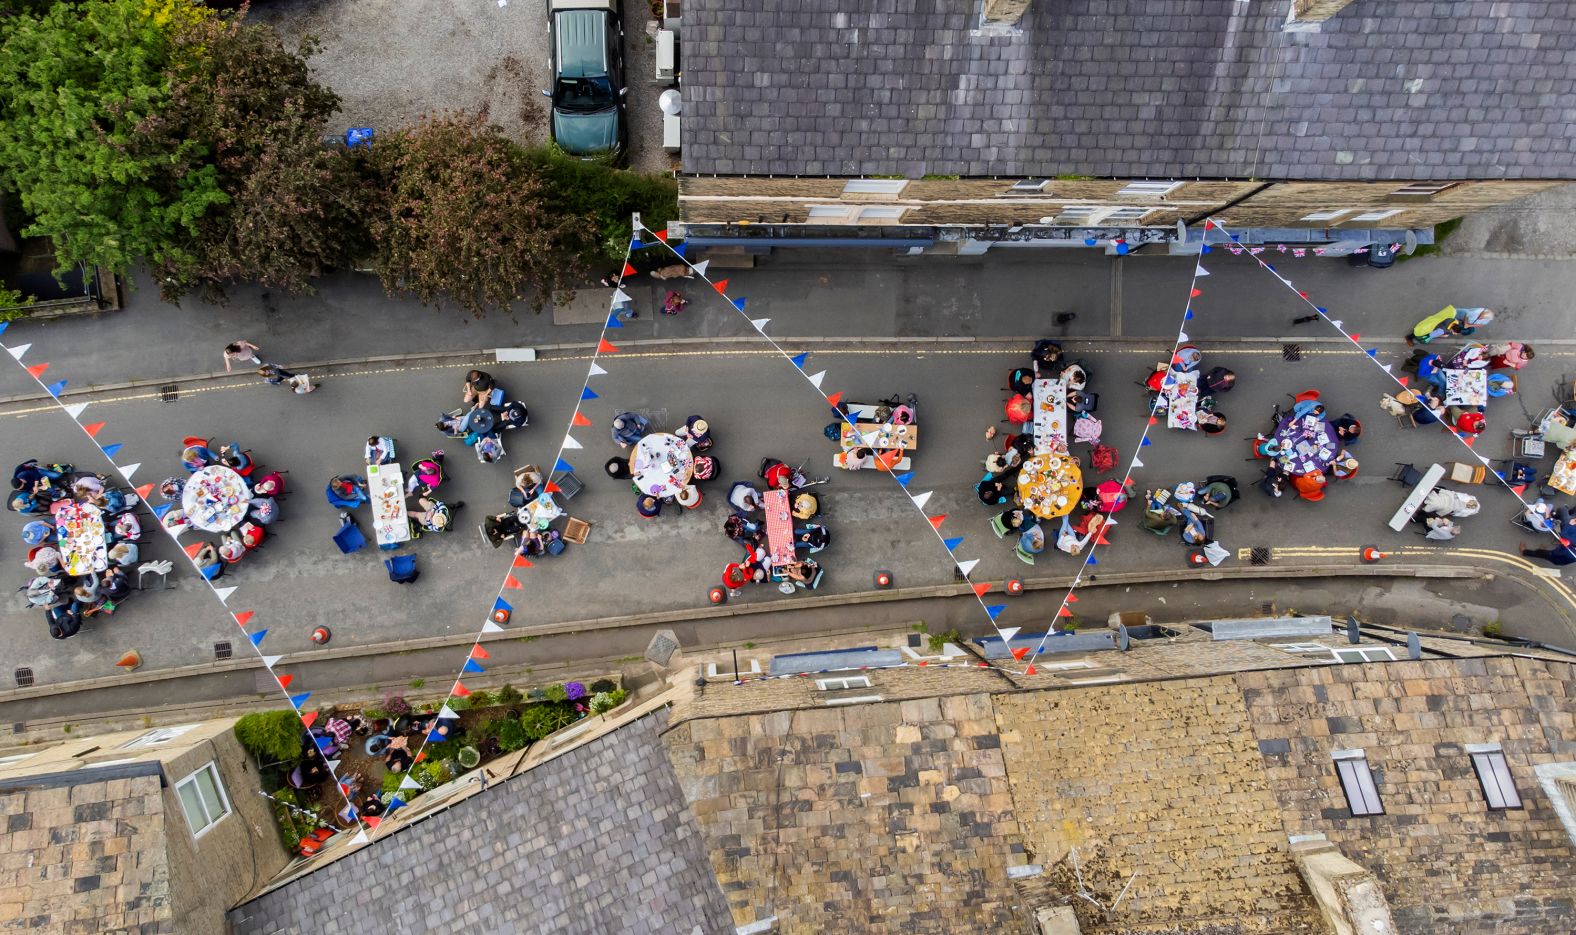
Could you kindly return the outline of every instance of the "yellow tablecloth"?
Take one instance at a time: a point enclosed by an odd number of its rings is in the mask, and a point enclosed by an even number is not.
[[[1083,486],[1080,467],[1077,459],[1067,455],[1052,453],[1035,455],[1024,462],[1018,477],[1018,493],[1024,507],[1036,516],[1047,519],[1056,518],[1069,514],[1076,506],[1082,493]]]

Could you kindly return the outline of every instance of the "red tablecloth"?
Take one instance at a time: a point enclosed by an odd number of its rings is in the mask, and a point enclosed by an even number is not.
[[[792,563],[795,559],[792,518],[790,510],[788,492],[784,490],[770,490],[763,494],[763,505],[766,521],[766,529],[771,563],[776,566]]]

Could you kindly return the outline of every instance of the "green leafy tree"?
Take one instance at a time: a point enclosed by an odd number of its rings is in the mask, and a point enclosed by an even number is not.
[[[0,159],[33,222],[22,232],[52,238],[61,268],[80,262],[123,270],[143,256],[159,263],[182,260],[205,212],[227,201],[202,139],[177,139],[172,150],[151,151],[139,145],[139,125],[168,104],[171,82],[168,72],[178,54],[176,34],[208,16],[206,9],[188,0],[97,0],[80,4],[57,4],[40,16],[19,16],[6,21],[0,52]]]
[[[242,746],[263,762],[291,762],[299,758],[301,749],[301,725],[299,717],[292,711],[281,710],[247,714],[238,719],[233,729]]]
[[[525,157],[525,152],[494,127],[460,113],[424,121],[381,140],[373,147],[373,159],[386,189],[370,220],[377,269],[389,294],[408,293],[428,305],[446,298],[474,314],[505,308],[532,292],[537,308],[551,291],[571,286],[585,271],[579,256],[596,240],[595,222],[583,214],[551,209],[546,183]]]
[[[616,169],[604,163],[572,158],[553,145],[530,150],[526,157],[547,182],[549,210],[589,216],[595,224],[595,247],[587,261],[603,263],[623,257],[632,236],[631,214],[639,211],[644,227],[659,231],[678,216],[677,182],[670,178]]]

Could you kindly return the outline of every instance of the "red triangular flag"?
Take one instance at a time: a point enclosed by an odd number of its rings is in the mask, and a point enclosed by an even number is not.
[[[720,294],[725,294],[728,284],[728,280],[724,279],[718,281],[713,284],[714,289]]]
[[[1148,421],[1148,424],[1152,426],[1158,423],[1157,417],[1151,416]]]
[[[1204,226],[1205,231],[1213,229],[1216,226],[1212,220],[1206,220]]]
[[[318,717],[318,711],[312,711],[301,714],[301,721],[305,727],[310,728]]]
[[[842,399],[843,393],[840,391],[830,395],[828,398],[828,402],[831,406],[836,407]]]
[[[1197,288],[1193,288],[1190,293],[1190,297],[1197,297],[1203,294],[1202,290]]]
[[[276,676],[281,688],[287,688],[293,681],[294,676],[290,674]]]
[[[504,587],[506,589],[522,589],[523,585],[512,575],[506,575]]]
[[[659,241],[666,243],[668,238],[666,230],[658,232],[652,232]]]
[[[1076,602],[1080,599],[1074,594],[1069,593],[1066,598],[1066,602],[1071,603]]]
[[[468,697],[472,692],[460,682],[456,682],[453,690],[453,694],[458,697]]]
[[[875,459],[878,467],[889,472],[892,470],[897,461],[901,460],[903,453],[901,449],[889,449],[877,455]]]
[[[589,419],[578,410],[576,410],[571,423],[576,426],[592,426],[593,424]]]
[[[376,830],[381,820],[381,816],[366,816],[363,820],[372,829]]]
[[[140,498],[145,500],[152,492],[154,485],[151,483],[136,487],[135,489]]]
[[[1354,343],[1360,341],[1361,335],[1354,332],[1349,334],[1350,338]]]
[[[1303,291],[1298,291],[1298,295],[1306,300],[1308,297],[1308,293]]]
[[[637,274],[637,270],[630,264],[627,261],[621,274],[622,277],[632,276]]]
[[[938,529],[947,518],[946,514],[935,515],[928,518],[933,527]]]
[[[920,666],[924,666],[928,665],[928,661],[924,660],[920,660],[917,664]]]
[[[470,655],[470,659],[490,659],[490,654],[479,644],[474,645]]]
[[[561,493],[562,491],[560,487],[553,481],[548,481],[545,487],[545,491],[550,494],[555,493]]]
[[[1097,545],[1110,545],[1109,541],[1106,537],[1104,530],[1102,529],[1097,535],[1095,540]]]
[[[1523,494],[1526,488],[1526,484],[1522,484],[1511,487],[1512,492],[1519,497]]]
[[[45,363],[37,365],[31,366],[26,368],[29,373],[36,378],[40,378],[50,365],[49,363]]]
[[[525,556],[516,554],[511,567],[520,568],[534,567],[533,565]]]
[[[598,344],[598,353],[617,353],[620,349],[604,338]]]
[[[1016,660],[1021,660],[1028,654],[1030,647],[1025,646],[1011,649],[1011,653]]]
[[[1462,439],[1464,443],[1469,447],[1472,447],[1475,441],[1475,437],[1470,435],[1465,435]]]
[[[249,610],[243,612],[237,613],[233,615],[238,625],[244,628],[253,617],[255,612]]]
[[[1064,606],[1059,608],[1056,617],[1069,617],[1073,616],[1072,612]]]
[[[973,584],[973,590],[977,597],[982,596],[989,591],[991,584],[987,581],[986,583]]]
[[[1036,670],[1032,664],[1028,665],[1025,671],[1025,675],[1032,676],[1036,674]]]
[[[184,548],[185,553],[190,557],[195,558],[196,553],[203,547],[204,543],[202,542],[197,542],[189,545]]]
[[[84,431],[91,437],[96,437],[99,432],[107,424],[101,421],[90,425],[83,426]]]
[[[1560,537],[1559,541],[1560,541],[1563,546],[1568,546],[1571,544],[1569,538]]]
[[[427,756],[426,750],[422,750],[414,757],[413,764],[422,762]]]
[[[1409,382],[1409,377],[1403,375],[1397,379],[1401,386],[1404,387],[1408,386]]]

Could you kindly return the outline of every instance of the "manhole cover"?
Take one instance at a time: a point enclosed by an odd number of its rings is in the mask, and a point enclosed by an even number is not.
[[[20,667],[15,670],[14,676],[17,687],[28,687],[34,685],[34,676],[32,670],[27,667]]]
[[[172,402],[178,400],[180,393],[180,389],[178,385],[174,384],[169,384],[160,387],[159,396],[161,402]]]
[[[1269,563],[1271,555],[1271,550],[1267,547],[1252,547],[1250,551],[1250,564],[1254,566],[1262,566]]]
[[[1282,349],[1283,359],[1286,361],[1300,361],[1302,358],[1302,352],[1300,344],[1292,343],[1285,343]]]
[[[214,656],[216,660],[226,660],[232,658],[232,645],[228,640],[214,643]]]

